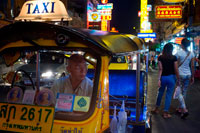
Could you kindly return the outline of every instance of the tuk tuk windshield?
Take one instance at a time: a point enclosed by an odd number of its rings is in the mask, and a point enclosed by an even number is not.
[[[27,104],[39,106],[51,106],[55,107],[55,119],[64,119],[77,120],[76,116],[79,117],[89,112],[91,100],[93,96],[93,94],[97,91],[93,91],[93,86],[96,81],[94,76],[95,70],[95,66],[97,63],[97,58],[83,51],[42,50],[40,51],[20,51],[20,55],[15,63],[10,63],[11,65],[7,64],[10,59],[6,58],[8,56],[1,56],[0,63],[0,73],[1,77],[0,82],[0,102],[12,103],[17,104]],[[89,72],[87,68],[88,64],[93,65],[93,70]]]

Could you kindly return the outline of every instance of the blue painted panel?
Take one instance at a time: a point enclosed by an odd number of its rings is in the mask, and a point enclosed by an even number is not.
[[[109,70],[109,94],[115,96],[123,96],[136,97],[136,70]],[[140,80],[140,98],[142,98],[144,94],[144,89],[143,91],[144,84],[143,86],[144,78],[144,73],[145,72],[141,71]],[[92,79],[94,75],[94,71],[93,69],[89,69],[87,75],[90,79]]]
[[[109,93],[110,95],[119,96],[123,96],[136,97],[136,71],[134,70],[109,70]],[[140,81],[140,98],[143,97],[144,93],[143,88],[144,76],[144,72],[141,72]]]

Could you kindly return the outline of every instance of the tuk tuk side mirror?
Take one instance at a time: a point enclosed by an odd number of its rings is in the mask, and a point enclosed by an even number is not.
[[[7,67],[11,66],[19,59],[21,55],[19,51],[11,51],[8,53],[3,54],[3,58]]]

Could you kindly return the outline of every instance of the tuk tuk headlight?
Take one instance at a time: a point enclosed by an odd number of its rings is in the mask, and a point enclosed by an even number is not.
[[[53,76],[53,72],[52,71],[48,71],[41,74],[42,79],[43,78],[49,78]]]

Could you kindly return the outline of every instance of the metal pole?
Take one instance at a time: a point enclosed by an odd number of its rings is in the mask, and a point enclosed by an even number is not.
[[[37,51],[37,55],[36,66],[36,87],[39,92],[40,87],[39,89],[40,85],[40,51]]]
[[[140,108],[139,97],[139,93],[140,89],[139,91],[140,85],[140,54],[141,53],[137,52],[137,62],[136,77],[136,122],[139,122],[140,112]]]
[[[147,95],[148,83],[148,70],[149,62],[148,64],[149,56],[149,47],[147,46],[148,51],[146,55],[146,72],[145,85],[145,89]],[[146,97],[146,99],[147,99],[147,98]]]

